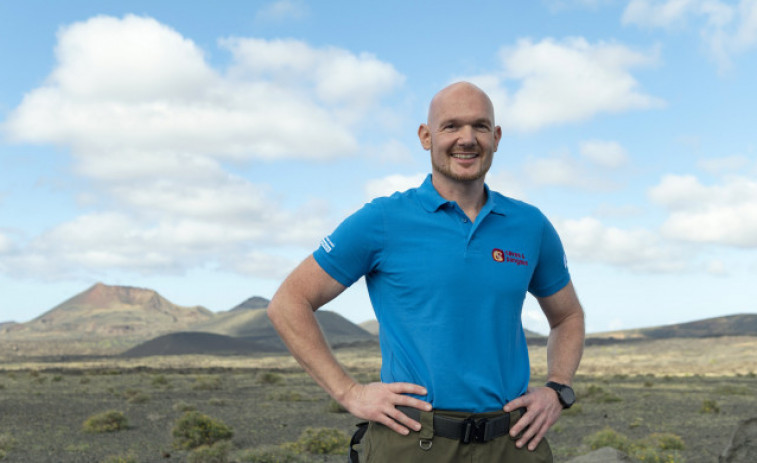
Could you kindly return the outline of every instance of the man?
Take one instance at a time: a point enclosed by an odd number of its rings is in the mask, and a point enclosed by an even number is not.
[[[460,82],[441,90],[430,103],[428,121],[417,130],[422,147],[431,153],[432,172],[421,187],[375,200],[345,220],[283,283],[268,307],[269,317],[294,356],[319,385],[355,416],[371,422],[359,446],[360,461],[391,462],[440,462],[475,461],[550,462],[552,455],[544,435],[574,399],[570,385],[583,352],[584,316],[570,279],[562,246],[553,227],[538,209],[489,190],[484,181],[501,137],[501,128],[495,125],[493,106],[486,93],[470,83]],[[382,364],[381,383],[359,384],[345,372],[333,356],[312,313],[364,275],[380,328]],[[549,322],[548,387],[529,388],[529,359],[521,322],[522,303],[528,290],[536,297]]]

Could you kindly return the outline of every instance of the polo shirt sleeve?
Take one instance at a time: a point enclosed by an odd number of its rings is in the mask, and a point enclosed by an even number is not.
[[[553,295],[567,285],[570,280],[570,276],[567,264],[567,259],[560,239],[555,229],[548,219],[542,215],[543,222],[540,251],[538,261],[528,288],[529,292],[538,297],[545,297]]]
[[[344,286],[350,286],[360,278],[375,268],[378,262],[383,236],[383,228],[382,207],[375,201],[367,204],[347,218],[329,235],[322,240],[319,247],[313,254],[316,261],[328,274]]]

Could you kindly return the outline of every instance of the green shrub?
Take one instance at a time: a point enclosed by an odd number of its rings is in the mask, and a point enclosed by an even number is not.
[[[584,440],[593,451],[603,447],[611,447],[627,453],[633,460],[649,463],[681,463],[684,461],[678,451],[685,449],[683,441],[678,435],[670,433],[654,433],[643,439],[636,441],[632,441],[626,436],[608,427],[589,436]]]
[[[110,410],[90,417],[83,423],[83,428],[85,432],[94,433],[99,433],[114,432],[126,429],[128,428],[128,421],[122,412],[114,410]]]
[[[332,428],[306,428],[296,443],[299,448],[304,451],[313,454],[347,454],[350,438],[347,434],[340,430]]]
[[[145,393],[140,390],[136,389],[127,389],[123,394],[129,403],[145,403],[150,401],[151,397],[149,394]]]
[[[659,449],[644,447],[634,448],[629,455],[636,461],[647,463],[681,463],[685,460],[676,452],[672,452],[660,451]]]
[[[269,385],[275,385],[284,383],[284,378],[281,374],[273,372],[267,371],[259,376],[258,381],[260,384]]]
[[[13,449],[17,445],[17,441],[10,434],[6,433],[2,433],[0,436],[0,452],[4,453]]]
[[[204,445],[211,446],[217,442],[230,439],[233,435],[232,429],[222,422],[196,411],[188,411],[180,418],[176,422],[172,432],[175,447],[185,449],[193,449]]]
[[[634,428],[640,427],[644,422],[643,418],[639,417],[635,417],[629,424],[629,428],[633,429]]]
[[[300,463],[305,461],[302,456],[299,455],[296,450],[286,446],[264,446],[251,450],[247,451],[240,456],[241,462],[252,463]]]
[[[129,454],[127,455],[113,455],[106,457],[107,458],[101,462],[103,463],[140,463],[139,459],[133,455]]]
[[[221,389],[222,385],[221,378],[217,376],[200,376],[195,379],[195,382],[192,387],[193,390],[202,390],[204,391]]]
[[[585,441],[592,450],[596,450],[603,447],[611,447],[627,453],[631,447],[631,442],[628,437],[608,427],[606,428],[586,437]]]
[[[594,385],[590,385],[579,395],[585,399],[600,403],[608,403],[619,402],[623,399],[612,393],[607,391],[600,386]]]
[[[231,444],[227,441],[221,441],[210,446],[206,445],[202,445],[191,452],[188,458],[189,463],[229,463],[229,453],[231,449]]]
[[[705,399],[703,402],[701,407],[699,411],[701,413],[708,413],[717,414],[721,411],[716,401],[712,399]]]
[[[682,450],[685,448],[683,440],[680,436],[672,433],[653,433],[645,440],[652,446],[657,447],[662,450]]]
[[[166,376],[162,374],[161,374],[154,377],[153,378],[151,382],[153,387],[169,387],[170,383]]]

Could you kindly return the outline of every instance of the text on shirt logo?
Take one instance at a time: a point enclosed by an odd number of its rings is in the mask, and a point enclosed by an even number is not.
[[[320,243],[321,247],[329,254],[334,247],[333,243],[328,236],[324,238],[323,238]]]
[[[519,266],[528,266],[528,262],[523,254],[521,253],[510,251],[504,251],[495,247],[492,251],[492,257],[496,262],[505,263],[513,263]]]

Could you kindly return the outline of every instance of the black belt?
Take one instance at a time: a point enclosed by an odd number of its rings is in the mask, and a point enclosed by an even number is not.
[[[441,437],[458,440],[465,444],[472,442],[484,443],[509,433],[511,422],[510,417],[510,413],[505,413],[492,418],[455,418],[442,415],[434,412],[433,419],[434,434]],[[397,409],[415,421],[420,421],[421,411],[412,407],[396,406]],[[521,417],[525,412],[525,408],[521,408],[517,410]]]

